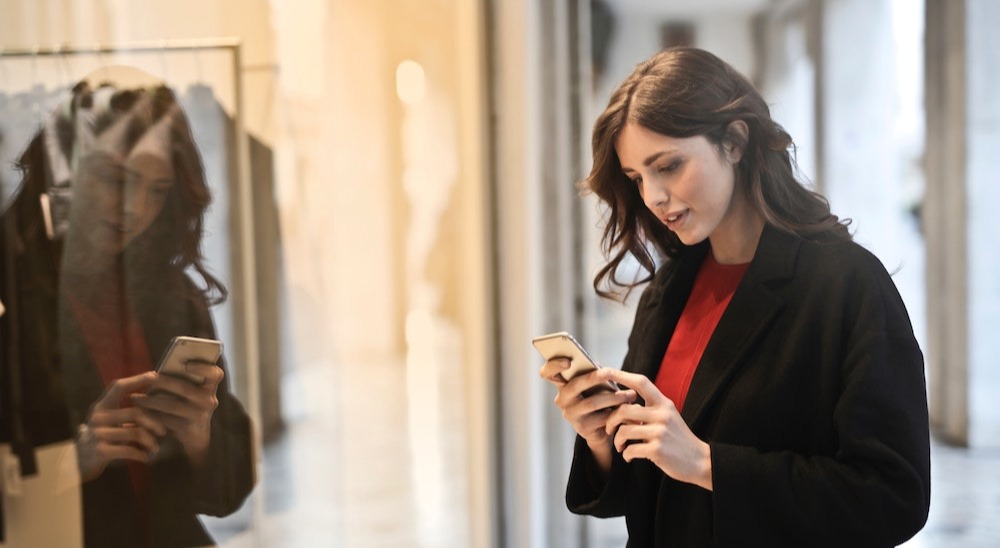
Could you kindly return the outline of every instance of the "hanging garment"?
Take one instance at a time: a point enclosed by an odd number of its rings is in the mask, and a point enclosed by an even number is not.
[[[275,171],[274,152],[268,144],[248,133],[250,181],[253,227],[252,241],[254,245],[258,323],[255,343],[260,363],[267,365],[260,370],[261,386],[261,430],[265,438],[281,426],[280,382],[282,371],[281,323],[282,315],[280,283],[282,272],[279,219],[274,197],[275,187]],[[206,234],[203,240],[204,255],[209,258],[213,269],[234,295],[240,291],[239,280],[233,274],[240,266],[237,217],[230,209],[234,207],[239,185],[239,176],[235,119],[224,108],[212,88],[204,84],[196,84],[189,87],[180,99],[189,118],[195,139],[203,158],[207,180],[213,193],[213,206],[206,216],[205,224]],[[233,310],[228,302],[213,309],[220,334],[238,341],[242,334],[237,333],[232,318]]]
[[[0,145],[0,178],[3,182],[1,196],[4,208],[9,207],[21,179],[21,173],[16,163],[32,138],[59,102],[69,96],[69,91],[61,87],[50,89],[41,84],[36,84],[28,90],[17,92],[0,93],[0,131],[3,135]]]
[[[75,448],[71,439],[37,448],[36,453],[39,473],[31,477],[18,479],[19,484],[14,492],[5,489],[2,494],[0,508],[4,517],[2,531],[0,535],[0,547],[16,547],[53,546],[73,548],[83,547],[81,498]],[[10,460],[15,458],[8,445],[0,445],[0,466],[17,465]]]

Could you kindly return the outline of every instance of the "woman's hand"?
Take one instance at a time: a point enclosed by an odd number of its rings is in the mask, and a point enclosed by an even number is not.
[[[694,435],[671,400],[665,397],[649,379],[643,375],[608,369],[597,371],[599,377],[633,389],[644,399],[645,405],[622,405],[612,412],[606,423],[606,433],[614,436],[614,446],[628,462],[637,458],[648,459],[669,476],[677,480],[697,485],[712,491],[711,457],[710,446]]]
[[[602,370],[579,375],[567,382],[560,373],[569,368],[570,362],[564,358],[557,358],[546,362],[540,369],[540,376],[558,387],[558,391],[554,401],[561,411],[563,416],[580,436],[586,441],[603,472],[608,472],[611,464],[611,449],[609,441],[610,437],[606,425],[608,418],[616,407],[636,401],[636,392],[632,390],[614,390],[605,378],[598,375]]]
[[[131,396],[133,403],[159,420],[179,442],[193,465],[199,467],[205,464],[208,449],[211,438],[211,420],[215,410],[218,406],[217,389],[224,376],[223,370],[216,365],[204,363],[188,362],[186,366],[188,372],[206,380],[199,385],[178,377],[163,374],[157,375],[154,382],[146,394],[135,394]]]
[[[82,481],[90,481],[101,475],[109,463],[116,460],[126,460],[148,462],[159,447],[156,437],[165,435],[166,429],[163,424],[144,410],[136,407],[122,407],[122,402],[132,393],[145,390],[155,382],[156,374],[151,372],[116,380],[93,406],[86,422],[82,427],[80,436],[76,440],[79,467]]]

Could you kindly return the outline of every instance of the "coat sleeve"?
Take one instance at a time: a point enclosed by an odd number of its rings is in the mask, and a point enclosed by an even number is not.
[[[612,468],[607,478],[602,478],[593,455],[586,442],[582,437],[577,435],[566,494],[566,503],[570,511],[576,514],[590,515],[603,518],[621,516],[625,514],[625,486],[628,476],[627,465],[617,452],[613,452]]]
[[[237,510],[252,490],[256,480],[254,466],[251,422],[244,409],[231,393],[220,385],[219,392],[219,405],[212,417],[212,437],[209,448],[208,462],[203,472],[195,477],[194,505],[195,513],[216,516],[226,516]]]
[[[872,266],[873,275],[850,291],[850,313],[844,316],[854,326],[846,331],[844,358],[838,366],[841,388],[832,412],[837,448],[832,455],[812,455],[793,452],[765,452],[749,447],[710,442],[712,455],[714,524],[726,524],[714,529],[718,545],[737,545],[749,539],[774,537],[775,530],[792,537],[835,546],[896,546],[914,535],[926,522],[930,497],[930,468],[928,416],[923,361],[902,302],[885,269],[879,264]]]
[[[607,478],[602,478],[592,453],[585,440],[577,435],[566,493],[566,502],[570,512],[604,518],[622,516],[626,511],[626,496],[633,473],[634,464],[625,462],[618,451],[612,451],[612,465]],[[640,344],[646,324],[647,314],[652,302],[660,298],[664,281],[662,272],[660,277],[644,289],[638,303],[636,316],[628,342],[628,352],[624,359],[622,369],[628,371],[636,371],[636,362],[640,354],[647,350]]]
[[[219,404],[212,417],[212,430],[207,463],[202,472],[194,477],[193,493],[195,513],[221,517],[231,514],[238,509],[254,487],[256,480],[253,449],[253,431],[250,419],[243,407],[230,390],[228,379],[230,373],[223,360],[220,364],[227,373],[217,390]],[[214,328],[207,310],[199,310],[199,319],[202,325],[198,329],[205,329],[205,336],[216,337]]]

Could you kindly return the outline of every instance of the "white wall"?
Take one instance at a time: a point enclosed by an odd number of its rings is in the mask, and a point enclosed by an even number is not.
[[[1000,3],[989,0],[968,0],[967,4],[968,146],[967,188],[969,281],[969,341],[970,435],[972,447],[1000,447],[1000,406],[996,397],[1000,390],[1000,368],[997,363],[996,337],[1000,319],[1000,253],[996,247],[1000,237],[1000,217],[996,214],[1000,203],[1000,124],[1000,99],[997,94],[1000,84],[1000,43],[995,27],[1000,18]]]

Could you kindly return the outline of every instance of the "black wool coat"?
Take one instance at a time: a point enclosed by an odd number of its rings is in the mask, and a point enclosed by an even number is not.
[[[578,436],[566,497],[570,511],[602,517],[626,516],[630,547],[749,546],[857,547],[898,545],[914,535],[926,522],[930,497],[929,427],[923,360],[903,303],[887,271],[875,256],[853,242],[817,243],[766,226],[751,263],[710,340],[695,374],[681,415],[694,433],[711,446],[713,492],[671,479],[646,459],[627,463],[615,452],[610,477],[600,480],[587,444]],[[623,369],[654,378],[709,245],[705,243],[684,250],[671,270],[661,268],[640,299]]]
[[[104,391],[102,378],[87,349],[79,327],[60,292],[62,244],[48,240],[41,223],[38,205],[38,184],[23,187],[13,205],[0,216],[0,297],[7,307],[7,313],[0,317],[0,443],[9,443],[20,459],[22,476],[37,475],[35,448],[72,438]],[[120,461],[113,462],[99,477],[82,485],[84,546],[114,548],[207,546],[213,543],[198,515],[225,516],[235,512],[244,502],[256,483],[251,419],[229,388],[228,376],[217,389],[218,406],[211,418],[212,433],[205,470],[199,472],[189,464],[178,441],[170,436],[160,439],[160,449],[149,466],[148,497],[136,498],[127,467]],[[217,338],[207,303],[194,283],[178,268],[159,269],[155,276],[133,276],[130,286],[151,359],[159,358],[173,336],[182,335]]]

